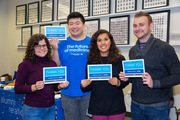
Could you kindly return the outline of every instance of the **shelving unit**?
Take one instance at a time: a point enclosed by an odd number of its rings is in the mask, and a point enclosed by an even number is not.
[[[109,18],[112,17],[116,17],[129,15],[130,17],[130,31],[129,44],[127,45],[118,45],[118,47],[131,47],[135,44],[134,41],[135,41],[133,37],[132,26],[134,14],[139,11],[150,12],[156,12],[168,10],[173,11],[171,10],[179,9],[178,13],[179,12],[180,14],[180,2],[178,0],[174,0],[174,2],[173,2],[169,0],[169,6],[153,8],[149,9],[142,9],[142,0],[137,0],[137,9],[134,11],[130,11],[118,13],[115,13],[115,0],[111,0],[111,7],[110,14],[100,15],[96,16],[92,16],[92,0],[90,0],[90,16],[84,18],[87,20],[100,19],[100,29],[105,29],[109,30]],[[67,20],[57,20],[57,15],[54,15],[54,21],[46,22],[41,22],[33,24],[17,25],[16,28],[20,28],[28,26],[32,26],[33,27],[47,24],[58,25],[59,25],[59,23],[67,22]],[[57,14],[57,5],[55,5],[54,6],[54,14]],[[57,3],[57,0],[53,0],[55,1],[55,4]],[[73,4],[71,7],[72,11],[73,9]],[[171,45],[174,46],[180,46],[180,45]],[[17,47],[20,48],[27,48],[25,47]],[[171,19],[170,22],[170,27],[172,23],[171,24]],[[170,39],[169,41],[171,41]],[[170,15],[171,17],[171,14]],[[37,30],[37,27],[36,28]],[[171,34],[171,31],[170,32]],[[180,32],[179,33],[180,35]]]
[[[180,8],[180,5],[176,5],[178,6],[172,6],[157,8],[149,9],[139,10],[126,12],[120,13],[114,13],[103,15],[95,16],[91,16],[85,17],[86,20],[93,19],[98,19],[104,17],[114,17],[119,16],[130,15],[134,14],[139,11],[149,12],[153,12],[160,11],[168,10],[176,8]],[[32,26],[36,25],[51,24],[63,22],[67,22],[67,20],[59,20],[61,21],[54,20],[56,21],[45,22],[41,22],[32,24],[18,25],[15,27],[19,27]]]

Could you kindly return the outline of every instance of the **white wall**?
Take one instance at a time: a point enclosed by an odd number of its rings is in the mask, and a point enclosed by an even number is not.
[[[7,2],[7,10],[8,14],[7,14],[8,30],[8,36],[9,44],[9,48],[11,48],[9,52],[10,62],[10,69],[11,69],[10,73],[12,76],[17,69],[18,67],[18,65],[21,61],[22,63],[23,56],[24,58],[25,49],[18,49],[17,46],[21,44],[21,29],[20,27],[16,27],[16,6],[19,5],[25,4],[27,3],[37,1],[35,0],[6,0]]]
[[[8,35],[7,32],[7,19],[6,4],[6,0],[0,0],[0,77],[3,74],[7,73],[11,73],[10,61],[9,52],[10,52],[9,45],[9,41],[7,35]]]

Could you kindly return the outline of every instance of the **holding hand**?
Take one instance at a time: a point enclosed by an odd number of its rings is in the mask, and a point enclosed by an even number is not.
[[[34,83],[31,87],[32,92],[37,91],[35,90],[40,90],[44,88],[44,81],[37,81],[35,85]]]
[[[92,81],[89,79],[83,79],[85,80],[81,80],[81,86],[84,88],[88,86]]]
[[[69,86],[69,82],[68,81],[64,81],[66,82],[59,83],[58,88],[59,89],[65,88]]]
[[[44,81],[38,81],[37,80],[36,85],[37,90],[40,90],[44,88]]]
[[[53,50],[58,50],[58,46],[59,40],[56,38],[52,38],[50,41],[50,45],[52,46]]]
[[[115,77],[111,78],[107,81],[112,85],[119,86],[120,86],[120,81]]]
[[[125,77],[125,73],[124,72],[120,72],[119,76],[120,80],[124,81],[124,82],[128,81],[129,78]]]
[[[153,88],[153,81],[150,74],[146,72],[146,73],[143,74],[142,77],[143,84],[147,84],[149,88]]]

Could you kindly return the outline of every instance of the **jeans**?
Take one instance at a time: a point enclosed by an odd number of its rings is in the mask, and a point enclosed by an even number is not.
[[[66,95],[62,94],[61,97],[62,103],[62,107],[64,111],[65,120],[91,120],[91,118],[86,115],[88,108],[89,104],[90,94],[84,96],[76,97],[70,97]]]
[[[40,108],[28,106],[24,104],[22,108],[22,119],[25,120],[55,120],[55,105],[52,106],[47,108]]]
[[[139,105],[133,102],[131,104],[131,112],[132,120],[168,120],[168,116],[169,116],[170,109],[169,105],[159,106],[153,106]]]

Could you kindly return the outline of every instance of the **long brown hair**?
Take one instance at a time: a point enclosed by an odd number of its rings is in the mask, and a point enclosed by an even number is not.
[[[39,40],[40,41],[44,39],[46,43],[48,51],[48,52],[45,57],[46,57],[46,58],[49,62],[52,58],[51,57],[51,50],[50,46],[49,41],[46,36],[45,36],[42,34],[35,34],[31,36],[28,42],[28,43],[25,54],[24,60],[29,60],[34,63],[38,63],[37,62],[35,54],[35,46],[39,44]]]
[[[97,40],[98,36],[105,33],[106,34],[107,34],[111,41],[111,45],[109,50],[108,61],[110,63],[115,63],[119,61],[119,60],[122,56],[120,52],[120,51],[115,44],[113,37],[107,30],[101,29],[97,31],[92,35],[91,41],[89,47],[89,52],[87,57],[90,62],[95,63],[99,63],[102,59],[101,54],[100,56],[100,51],[97,46]]]

